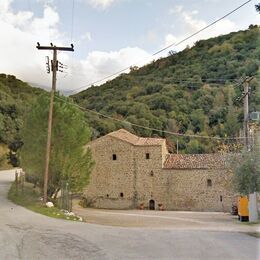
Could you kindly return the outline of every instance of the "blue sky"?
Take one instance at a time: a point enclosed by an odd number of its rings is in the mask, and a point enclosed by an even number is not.
[[[58,89],[63,90],[75,89],[95,81],[135,63],[140,66],[160,56],[166,56],[170,49],[179,51],[188,45],[192,46],[195,41],[247,28],[251,24],[260,24],[260,16],[255,10],[254,5],[259,1],[252,1],[244,7],[219,23],[176,48],[171,48],[153,59],[149,55],[171,43],[177,42],[218,18],[224,15],[244,2],[246,0],[201,0],[197,1],[159,0],[46,0],[0,0],[0,32],[1,36],[0,47],[0,72],[14,74],[23,80],[43,85],[50,86],[50,75],[46,74],[44,61],[46,55],[52,56],[50,52],[36,50],[35,45],[37,41],[46,46],[51,42],[67,46],[74,42],[75,53],[59,53],[59,60],[68,65],[68,74],[60,74],[58,80]]]

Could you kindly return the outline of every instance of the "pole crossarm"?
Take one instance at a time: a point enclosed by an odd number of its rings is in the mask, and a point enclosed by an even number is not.
[[[65,51],[72,51],[72,52],[74,51],[74,47],[72,43],[71,46],[72,47],[66,47],[56,46],[52,44],[49,46],[41,46],[38,42],[36,48],[39,50],[50,50]]]

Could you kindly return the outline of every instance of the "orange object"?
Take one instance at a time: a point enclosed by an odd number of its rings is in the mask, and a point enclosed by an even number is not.
[[[238,216],[240,221],[248,221],[249,217],[248,202],[248,197],[246,196],[241,196],[240,198],[239,196],[238,203]]]

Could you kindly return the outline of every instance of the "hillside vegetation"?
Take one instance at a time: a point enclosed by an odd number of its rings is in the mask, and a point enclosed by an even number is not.
[[[34,88],[25,83],[20,80],[16,79],[16,77],[11,75],[0,74],[0,145],[3,149],[0,149],[0,164],[6,164],[6,158],[7,146],[11,151],[8,156],[15,166],[16,162],[17,164],[15,153],[20,146],[22,145],[22,141],[20,137],[20,130],[22,126],[23,122],[23,115],[26,114],[28,108],[38,95],[45,92],[41,89]]]
[[[251,90],[250,99],[250,111],[260,111],[259,78],[260,45],[259,26],[250,26],[248,30],[236,32],[210,39],[199,41],[191,48],[187,48],[181,52],[177,53],[170,51],[168,57],[160,59],[140,68],[133,67],[130,73],[124,74],[98,87],[92,87],[71,97],[79,104],[84,107],[110,116],[116,120],[105,118],[93,113],[87,112],[86,119],[92,129],[92,138],[98,137],[120,128],[124,128],[141,136],[157,136],[166,137],[171,151],[175,152],[177,138],[173,135],[134,126],[136,124],[165,131],[206,136],[237,137],[242,126],[243,116],[242,102],[235,102],[236,97],[241,96],[242,89],[235,84],[235,80],[245,76],[255,76],[250,83]],[[15,153],[21,146],[23,142],[20,136],[20,130],[23,124],[23,119],[34,100],[41,94],[47,92],[38,88],[34,88],[10,75],[0,74],[0,165],[6,157],[5,152],[10,148],[9,158],[16,166],[17,160]],[[179,151],[185,153],[201,153],[218,151],[224,145],[220,142],[211,140],[182,137],[178,137]]]
[[[83,107],[111,116],[118,120],[127,120],[122,122],[102,117],[88,112],[86,117],[93,129],[93,138],[101,136],[122,127],[141,136],[153,136],[158,135],[167,138],[174,153],[176,145],[176,137],[159,132],[134,126],[128,122],[148,127],[174,132],[207,136],[232,137],[237,137],[243,121],[242,101],[236,103],[235,98],[241,96],[242,90],[235,82],[245,76],[255,76],[250,83],[251,90],[250,99],[250,111],[259,111],[260,98],[259,93],[259,74],[260,46],[259,27],[251,25],[248,30],[236,32],[210,39],[198,41],[192,48],[188,47],[181,52],[177,53],[170,51],[168,57],[160,59],[140,68],[132,67],[130,74],[122,74],[118,77],[100,86],[93,86],[73,96],[74,100]],[[179,148],[182,153],[196,153],[215,152],[219,150],[221,146],[220,142],[209,140],[184,137],[178,137]]]

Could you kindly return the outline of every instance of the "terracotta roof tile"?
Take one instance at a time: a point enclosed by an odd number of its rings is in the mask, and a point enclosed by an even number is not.
[[[182,155],[184,154],[169,154],[166,159],[164,166],[165,169],[217,169],[226,168],[226,156],[225,156],[221,154],[190,154]]]
[[[162,145],[165,140],[161,138],[147,138],[139,137],[129,132],[124,129],[119,129],[119,130],[109,133],[108,136],[112,136],[113,137],[130,143],[134,145],[140,146],[144,146],[148,145],[149,146],[158,145]]]

